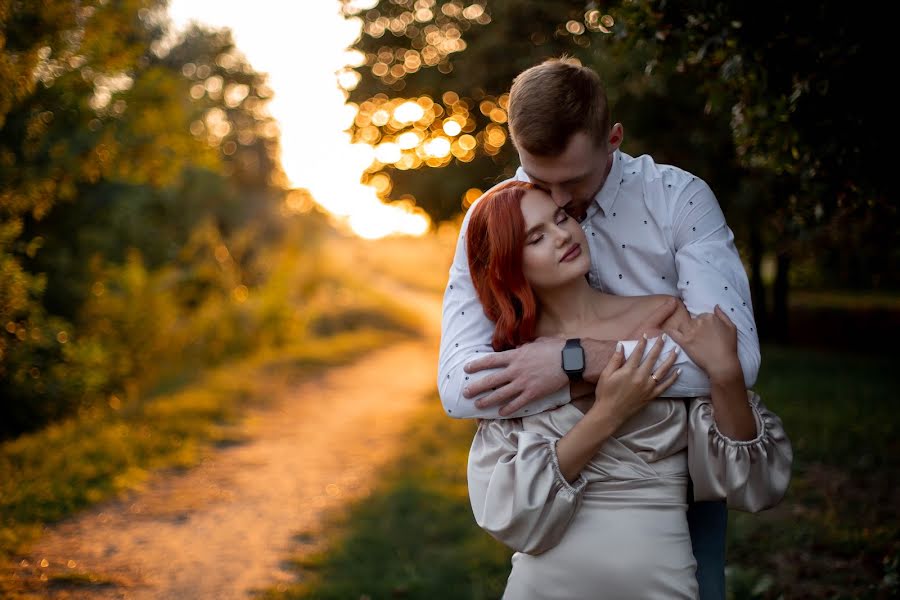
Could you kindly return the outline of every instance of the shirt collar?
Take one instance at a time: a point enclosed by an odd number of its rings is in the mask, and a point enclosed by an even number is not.
[[[604,183],[601,188],[594,197],[595,203],[589,210],[586,218],[592,216],[598,209],[603,211],[604,215],[609,215],[617,199],[619,190],[622,184],[623,163],[624,159],[623,153],[618,149],[613,152],[611,169]]]

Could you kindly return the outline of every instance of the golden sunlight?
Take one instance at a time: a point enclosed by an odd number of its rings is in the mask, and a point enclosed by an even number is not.
[[[423,158],[451,155],[441,145],[422,151],[424,156],[413,159],[406,153],[421,148],[426,139],[424,129],[410,131],[390,140],[381,140],[377,127],[392,124],[401,127],[421,121],[430,107],[422,103],[410,101],[377,111],[367,118],[374,127],[352,140],[346,130],[358,117],[359,107],[346,103],[346,91],[358,84],[358,75],[349,68],[361,64],[362,54],[348,49],[361,33],[361,19],[344,19],[338,0],[297,3],[261,0],[250,3],[237,0],[171,0],[169,11],[176,30],[184,29],[192,20],[213,27],[226,27],[232,30],[237,47],[257,70],[268,74],[274,97],[268,106],[280,129],[282,166],[292,186],[309,190],[314,200],[340,223],[350,228],[359,236],[372,239],[394,234],[422,235],[430,228],[430,220],[424,212],[409,201],[386,203],[382,200],[391,190],[390,179],[361,183],[362,175],[374,164],[394,164],[399,168],[413,168],[421,164]],[[414,57],[410,57],[406,68],[417,68]],[[238,103],[241,90],[232,90],[231,94]],[[367,5],[366,0],[357,0],[356,4]]]

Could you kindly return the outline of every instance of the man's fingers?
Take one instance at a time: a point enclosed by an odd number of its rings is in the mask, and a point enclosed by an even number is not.
[[[469,398],[473,398],[482,394],[488,392],[501,388],[509,383],[509,378],[505,371],[501,371],[483,377],[477,380],[469,379],[464,387],[463,392],[464,397]]]
[[[678,328],[674,328],[666,332],[673,341],[680,346],[684,346],[685,337],[683,332]]]
[[[484,409],[502,405],[512,400],[518,395],[518,391],[508,384],[493,391],[483,398],[481,398],[475,402],[475,406],[480,409]]]
[[[505,367],[509,365],[511,361],[511,354],[514,350],[499,352],[489,354],[467,363],[464,367],[465,372],[472,373],[487,369]]]
[[[502,416],[509,416],[527,405],[530,399],[523,394],[521,394],[499,410],[499,414]]]

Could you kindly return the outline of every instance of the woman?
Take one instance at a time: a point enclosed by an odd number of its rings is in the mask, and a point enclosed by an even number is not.
[[[790,479],[791,447],[778,418],[745,390],[737,355],[735,327],[721,310],[692,320],[681,306],[679,323],[668,327],[696,363],[711,376],[711,397],[691,402],[689,411],[684,400],[653,399],[663,394],[679,373],[668,373],[676,356],[661,357],[662,335],[643,358],[648,342],[644,336],[627,362],[620,346],[589,396],[547,412],[517,419],[481,421],[470,451],[468,475],[470,498],[478,524],[516,551],[504,598],[697,598],[697,581],[686,516],[688,472],[696,500],[726,498],[731,507],[755,512],[779,502]],[[496,323],[492,346],[500,352],[542,336],[628,339],[661,303],[672,299],[663,296],[617,297],[594,290],[585,280],[591,262],[583,230],[542,190],[528,183],[511,182],[494,189],[473,207],[466,236],[471,275],[486,315]]]

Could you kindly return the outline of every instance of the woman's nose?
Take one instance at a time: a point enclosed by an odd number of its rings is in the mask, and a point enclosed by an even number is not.
[[[561,227],[557,227],[557,233],[556,240],[559,247],[566,245],[572,238],[572,234],[568,230]]]

